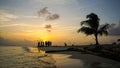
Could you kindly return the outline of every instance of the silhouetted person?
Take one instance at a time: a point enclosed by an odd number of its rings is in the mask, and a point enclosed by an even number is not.
[[[52,42],[50,41],[45,41],[45,46],[51,46],[52,44]]]
[[[41,46],[44,46],[44,42],[42,40],[41,42]]]
[[[120,39],[116,40],[119,42],[120,42]]]
[[[74,46],[74,44],[71,45]]]
[[[40,47],[40,42],[38,42],[38,47]]]
[[[50,41],[48,41],[48,46],[50,46]]]
[[[118,44],[120,44],[120,39],[117,40]]]
[[[42,40],[40,43],[41,47],[42,45]]]
[[[65,46],[67,46],[67,43],[64,43]]]
[[[43,47],[44,46],[44,42],[42,42]]]
[[[50,44],[50,43],[51,42],[47,41],[49,47]]]
[[[48,42],[46,40],[45,42],[45,46],[48,46]]]
[[[52,42],[50,40],[49,43],[50,45],[48,46],[52,46]]]

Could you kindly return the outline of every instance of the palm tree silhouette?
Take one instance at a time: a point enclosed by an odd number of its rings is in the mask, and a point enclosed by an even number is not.
[[[95,37],[96,45],[99,45],[98,39],[98,35],[102,36],[103,35],[108,35],[108,33],[107,29],[109,28],[109,24],[105,24],[100,26],[99,23],[100,19],[98,17],[95,13],[91,13],[85,17],[89,19],[88,20],[82,21],[81,24],[82,27],[80,29],[79,28],[77,32],[80,33],[78,32],[82,32],[86,34],[87,35],[94,35]]]

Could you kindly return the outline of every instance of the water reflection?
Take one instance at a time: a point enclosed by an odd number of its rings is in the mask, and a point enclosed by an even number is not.
[[[0,46],[0,68],[53,68],[55,67],[54,62],[54,61],[51,56],[44,55],[45,53],[45,51],[40,50],[37,48],[33,47],[29,47],[23,46],[25,47],[11,46]]]
[[[43,50],[38,49],[40,48],[35,48],[31,47],[29,48],[30,52],[37,52],[38,54],[38,52],[42,54],[43,54],[47,53]]]

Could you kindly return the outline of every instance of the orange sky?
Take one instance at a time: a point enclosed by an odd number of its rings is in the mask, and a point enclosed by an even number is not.
[[[28,40],[33,42],[40,41],[45,41],[49,40],[53,42],[54,45],[64,45],[65,42],[71,45],[74,44],[78,45],[87,44],[93,44],[95,43],[94,36],[87,36],[82,33],[79,33],[78,35],[77,31],[80,27],[80,22],[86,20],[86,15],[92,12],[96,13],[99,16],[100,20],[100,24],[108,23],[110,24],[115,23],[113,24],[118,24],[119,20],[119,12],[120,10],[115,6],[119,5],[118,2],[109,1],[109,4],[107,0],[99,0],[101,1],[95,0],[90,0],[92,1],[86,0],[25,0],[21,1],[17,0],[1,0],[0,3],[0,38],[2,41],[9,40],[19,41],[23,40]],[[115,41],[119,38],[120,38],[120,35],[112,35],[110,36],[104,36],[99,38],[100,43],[111,43]],[[113,9],[117,11],[115,11],[113,12]],[[120,26],[117,26],[118,29]],[[114,13],[115,14],[110,14],[113,13]]]

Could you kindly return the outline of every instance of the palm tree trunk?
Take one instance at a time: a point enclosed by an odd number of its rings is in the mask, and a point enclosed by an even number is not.
[[[96,45],[99,45],[98,38],[98,34],[95,34],[95,37]]]

